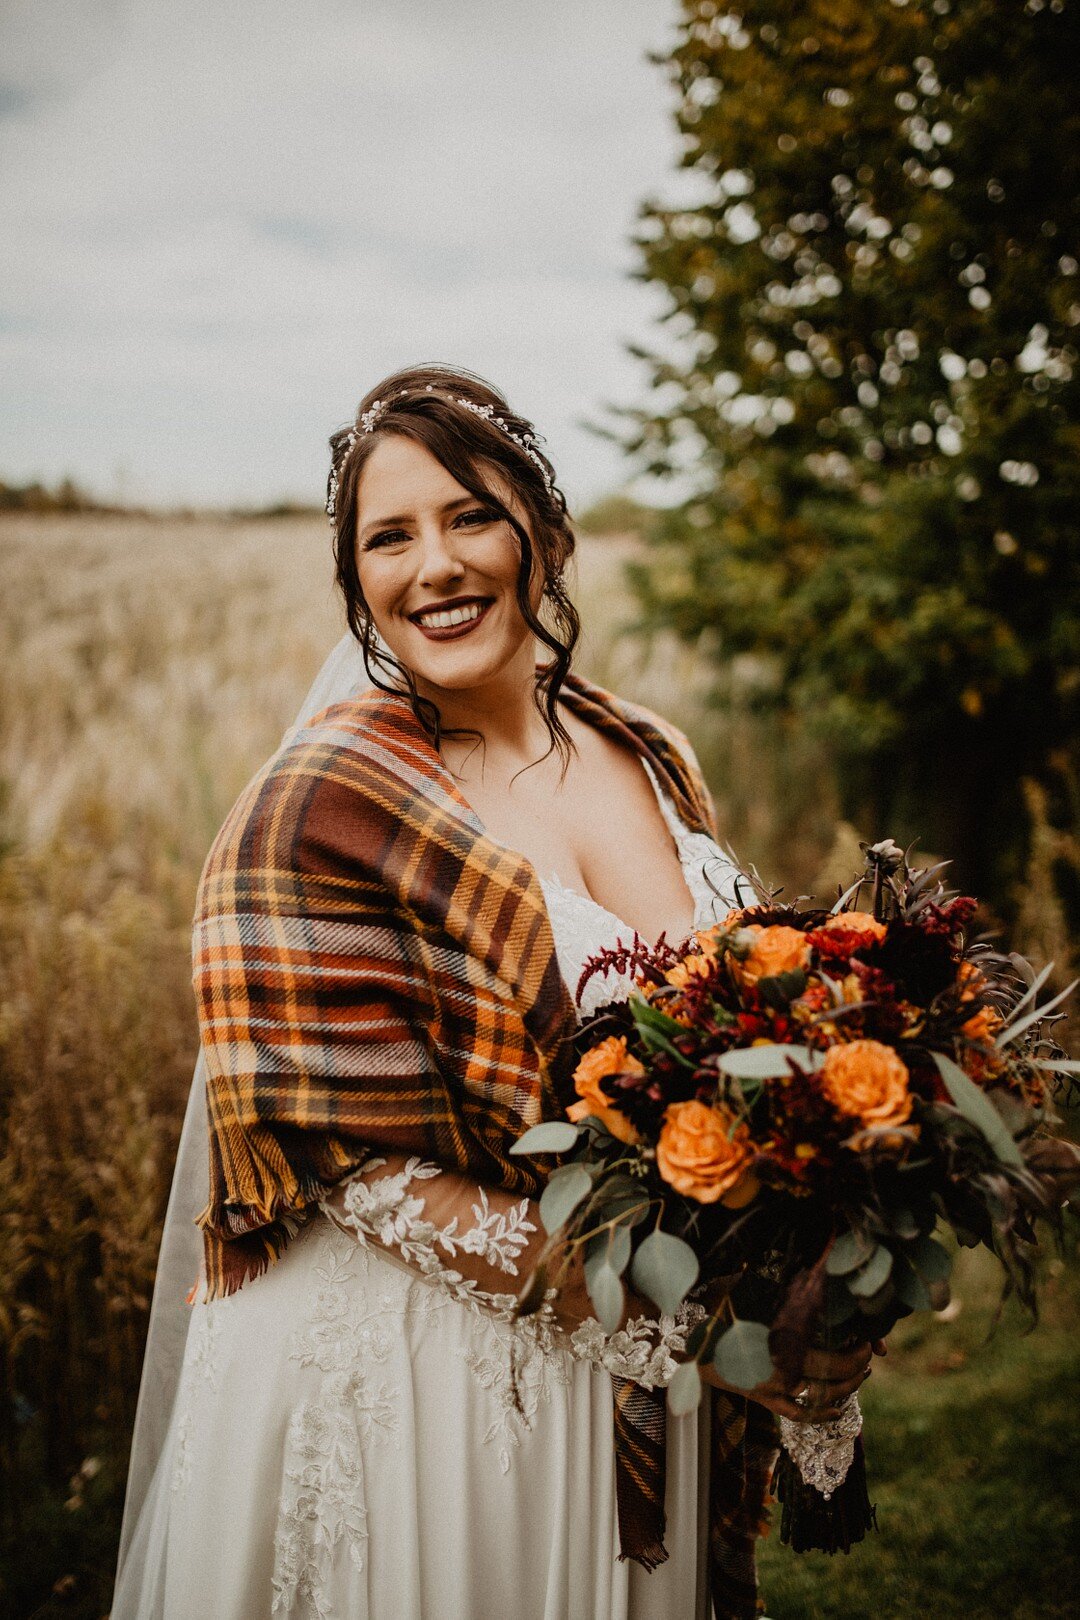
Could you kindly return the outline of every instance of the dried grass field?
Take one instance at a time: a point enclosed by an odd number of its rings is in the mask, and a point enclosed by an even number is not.
[[[249,521],[7,517],[0,522],[0,1357],[0,1613],[16,1616],[106,1615],[126,1456],[159,1230],[196,1044],[187,937],[196,882],[208,844],[237,791],[277,744],[341,627],[324,522],[314,519]],[[965,1254],[952,1320],[929,1318],[903,1330],[869,1390],[869,1465],[882,1533],[845,1560],[797,1559],[770,1541],[762,1565],[773,1620],[823,1616],[1058,1617],[1079,1613],[1075,1484],[1079,1307],[1074,1228],[1067,1254],[1046,1257],[1044,1327],[1025,1339],[1011,1310],[987,1343],[994,1294],[989,1265]],[[582,543],[577,594],[587,632],[580,662],[586,673],[665,712],[689,729],[713,784],[723,829],[736,851],[790,891],[825,890],[856,864],[857,833],[838,823],[826,765],[811,743],[775,723],[708,711],[705,671],[691,650],[643,645],[625,628],[633,613],[619,570],[634,541],[615,537]]]

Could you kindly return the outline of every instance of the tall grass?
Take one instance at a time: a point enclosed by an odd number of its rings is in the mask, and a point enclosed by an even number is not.
[[[342,622],[332,589],[327,530],[320,520],[170,521],[86,517],[0,518],[0,1466],[0,1613],[99,1616],[107,1609],[126,1454],[161,1220],[197,1041],[189,978],[189,924],[197,876],[209,841],[240,787],[276,746]],[[838,824],[826,758],[799,734],[741,711],[712,715],[705,705],[709,670],[694,651],[663,641],[645,647],[628,629],[634,610],[619,575],[632,538],[585,540],[577,590],[586,632],[580,663],[591,676],[666,713],[690,732],[716,794],[722,830],[737,852],[790,892],[832,892],[858,861],[858,830]],[[876,1579],[892,1592],[881,1553],[866,1554],[848,1606],[828,1607],[831,1571],[776,1564],[777,1616],[908,1612],[888,1598],[872,1609],[858,1609]],[[1077,860],[1075,847],[1043,818],[1029,888],[1027,946],[1069,954],[1060,919],[1043,904],[1057,863]],[[898,1388],[881,1457],[896,1471],[910,1438],[908,1406]],[[1022,1407],[1027,1365],[1020,1358],[1010,1373]],[[913,1375],[933,1381],[913,1349]],[[975,1381],[971,1423],[982,1423]]]

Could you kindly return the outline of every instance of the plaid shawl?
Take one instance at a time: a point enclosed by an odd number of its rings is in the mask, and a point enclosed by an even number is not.
[[[373,690],[328,709],[292,734],[239,798],[211,848],[198,890],[193,941],[194,977],[206,1063],[210,1142],[210,1198],[202,1216],[209,1298],[228,1294],[275,1260],[313,1205],[379,1147],[417,1153],[514,1193],[536,1197],[551,1162],[509,1155],[510,1146],[531,1124],[562,1115],[571,1095],[575,1006],[561,977],[542,890],[529,862],[489,839],[404,697]],[[752,1548],[768,1489],[768,1468],[746,1447],[747,1402],[714,1391],[711,1560],[717,1620],[756,1614]],[[667,1557],[664,1547],[665,1396],[618,1377],[614,1382],[618,1503],[622,1552],[649,1567]],[[571,673],[561,693],[571,711],[647,759],[690,828],[714,831],[709,797],[680,732]]]

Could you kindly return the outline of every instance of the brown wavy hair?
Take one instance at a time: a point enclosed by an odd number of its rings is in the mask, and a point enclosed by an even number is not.
[[[580,632],[579,618],[565,587],[564,570],[576,546],[564,495],[555,483],[554,469],[541,448],[531,423],[512,411],[500,391],[471,372],[440,364],[428,364],[403,369],[385,378],[361,399],[353,423],[332,434],[328,504],[335,479],[334,548],[336,579],[344,597],[349,627],[361,646],[368,678],[383,691],[401,691],[380,677],[388,669],[404,681],[414,712],[437,746],[442,735],[457,735],[442,728],[437,704],[419,694],[411,672],[376,642],[375,628],[360,585],[356,551],[357,494],[361,473],[377,442],[383,435],[398,434],[424,446],[464,488],[499,514],[515,532],[521,554],[515,593],[524,621],[553,657],[539,668],[534,697],[551,739],[566,768],[573,743],[557,712],[558,699]],[[460,398],[489,408],[530,444],[552,483],[549,490],[537,462],[501,428],[457,402]],[[528,528],[512,514],[490,483],[490,469],[495,469],[509,482],[528,519]],[[385,402],[372,431],[359,434],[350,448],[349,439],[363,416],[377,402]],[[528,595],[535,565],[543,578],[542,617],[533,611]]]

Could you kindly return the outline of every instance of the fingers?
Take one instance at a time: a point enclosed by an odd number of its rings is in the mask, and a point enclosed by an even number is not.
[[[785,1417],[799,1424],[818,1423],[831,1420],[839,1416],[839,1404],[831,1400],[819,1406],[798,1403],[792,1397],[782,1394],[775,1394],[759,1401],[777,1415]],[[758,1399],[757,1391],[751,1398]]]
[[[838,1383],[858,1377],[868,1368],[871,1358],[871,1345],[864,1343],[842,1351],[825,1351],[809,1350],[804,1358],[802,1380],[826,1383]]]
[[[834,1404],[840,1404],[852,1394],[858,1391],[870,1374],[870,1369],[865,1369],[861,1374],[854,1378],[841,1381],[825,1381],[817,1385],[821,1398],[827,1399]]]

